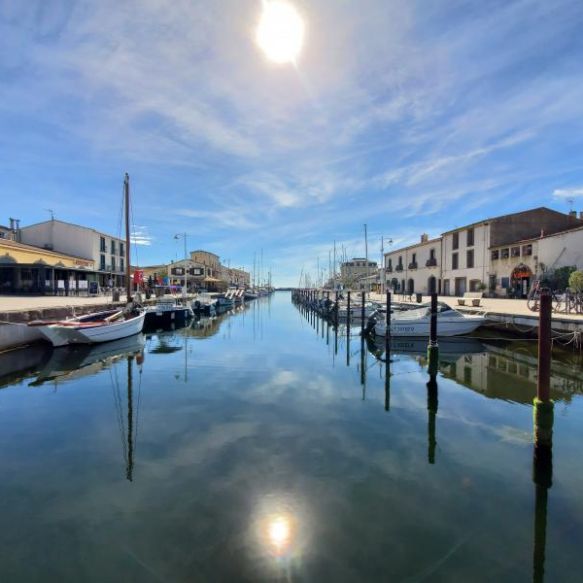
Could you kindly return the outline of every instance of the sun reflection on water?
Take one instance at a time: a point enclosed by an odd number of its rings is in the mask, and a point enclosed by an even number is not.
[[[296,504],[291,504],[289,499],[278,496],[265,496],[257,508],[254,522],[255,526],[255,535],[262,553],[277,559],[294,558],[300,555],[305,544],[305,524],[300,524],[300,513]]]

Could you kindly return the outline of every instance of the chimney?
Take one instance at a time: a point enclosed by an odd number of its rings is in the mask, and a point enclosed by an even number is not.
[[[10,230],[13,231],[15,230],[14,224],[15,220],[11,217],[9,218],[10,226]]]
[[[577,219],[577,211],[573,210],[572,210],[570,211],[569,212],[569,216],[572,218]]]
[[[425,233],[421,235],[421,243],[425,243],[428,242],[428,234],[425,234]]]

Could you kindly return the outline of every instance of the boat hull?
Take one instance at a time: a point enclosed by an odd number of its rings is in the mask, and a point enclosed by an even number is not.
[[[192,316],[191,310],[186,307],[169,310],[158,311],[154,308],[146,312],[144,324],[145,328],[152,328],[169,327],[173,325],[177,327],[186,325],[186,323]]]
[[[438,319],[437,328],[437,333],[438,337],[446,337],[463,335],[472,333],[485,322],[485,318],[479,316],[471,317],[468,316],[462,320],[458,319],[452,320]],[[416,320],[403,320],[392,320],[390,328],[390,335],[397,337],[418,337],[420,336],[429,337],[430,331],[430,319]],[[374,327],[375,334],[381,336],[386,336],[386,322],[377,322]]]
[[[107,325],[86,327],[77,327],[73,324],[65,325],[57,324],[39,327],[40,332],[56,347],[74,344],[91,344],[114,341],[140,333],[143,329],[145,317],[145,312],[128,320],[119,321],[113,322]]]

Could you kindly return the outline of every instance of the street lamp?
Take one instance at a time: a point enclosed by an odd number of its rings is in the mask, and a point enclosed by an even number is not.
[[[187,236],[186,232],[174,235],[174,239],[178,240],[182,238],[184,242],[184,254],[185,258],[184,271],[184,284],[183,288],[182,293],[183,298],[186,298],[187,292],[187,266],[186,262],[188,258],[187,255]]]
[[[382,272],[381,270],[382,275],[381,282],[382,293],[386,293],[387,289],[386,280],[386,269],[384,255],[384,249],[385,239],[383,235],[381,238],[381,266]],[[393,243],[393,239],[388,237],[387,242],[390,247]]]

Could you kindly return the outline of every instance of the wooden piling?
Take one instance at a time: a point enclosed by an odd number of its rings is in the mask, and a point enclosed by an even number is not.
[[[538,350],[538,370],[537,395],[534,401],[533,417],[534,425],[534,436],[535,446],[551,447],[554,418],[554,404],[550,397],[551,354],[552,350],[552,332],[551,328],[552,316],[552,299],[549,289],[543,289],[540,298],[539,327]]]
[[[365,326],[365,302],[366,292],[363,291],[361,294],[361,299],[362,303],[361,310],[361,334],[364,330]]]
[[[351,310],[351,293],[349,290],[347,293],[347,335],[349,338],[350,334],[350,330]]]

